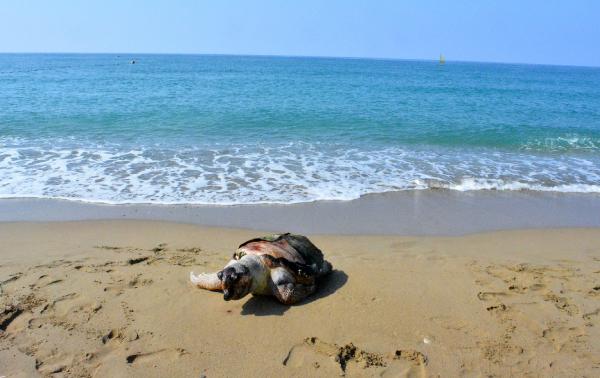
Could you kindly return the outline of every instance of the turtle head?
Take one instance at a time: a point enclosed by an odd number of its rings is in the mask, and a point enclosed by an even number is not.
[[[221,280],[222,284],[224,299],[227,301],[240,299],[249,294],[252,286],[252,276],[248,268],[241,264],[237,263],[232,265],[217,273],[218,278]]]

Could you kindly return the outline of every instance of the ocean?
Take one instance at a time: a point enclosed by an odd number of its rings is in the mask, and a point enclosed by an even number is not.
[[[600,193],[600,68],[458,62],[359,59],[196,55],[67,54],[0,54],[0,198],[57,198],[106,203],[222,204],[289,203],[323,200],[350,200],[369,193],[408,190],[516,190]]]

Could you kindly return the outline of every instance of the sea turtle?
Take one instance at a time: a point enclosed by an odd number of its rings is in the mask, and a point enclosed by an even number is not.
[[[221,271],[214,273],[196,275],[190,272],[190,279],[193,284],[201,288],[213,291],[223,291],[225,301],[233,299],[240,299],[250,293],[254,295],[273,295],[281,302],[288,305],[296,303],[316,291],[316,279],[329,273],[332,269],[332,265],[324,259],[323,254],[307,237],[286,233],[278,235],[272,235],[253,239],[241,244],[233,255],[233,259]]]

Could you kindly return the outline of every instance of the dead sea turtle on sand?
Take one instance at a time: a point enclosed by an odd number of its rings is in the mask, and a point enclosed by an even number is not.
[[[316,279],[331,272],[332,268],[331,264],[324,259],[323,254],[306,236],[286,234],[268,236],[247,241],[239,246],[232,259],[221,272],[195,275],[192,271],[190,277],[191,282],[201,288],[213,291],[222,291],[225,300],[240,299],[250,293],[257,295],[273,295],[281,302],[285,304],[293,304],[305,298],[316,290]]]

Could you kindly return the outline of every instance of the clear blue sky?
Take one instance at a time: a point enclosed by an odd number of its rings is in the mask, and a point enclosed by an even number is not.
[[[0,6],[0,52],[123,52],[251,54],[404,58],[409,59],[435,59],[442,51],[449,61],[458,60],[560,64],[600,66],[600,0],[502,0],[440,1],[364,0],[181,0],[165,1],[141,0],[4,0]]]

